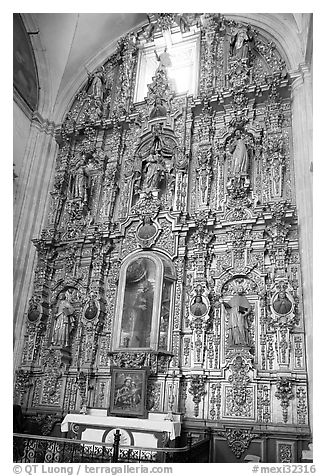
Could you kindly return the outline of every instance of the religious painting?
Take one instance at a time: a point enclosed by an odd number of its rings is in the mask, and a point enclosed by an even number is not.
[[[274,296],[272,305],[273,309],[276,313],[280,315],[284,315],[289,314],[293,307],[293,305],[289,298],[288,299],[287,293],[283,290],[282,290],[275,296]]]
[[[91,321],[95,320],[95,318],[98,318],[100,311],[100,307],[98,301],[94,300],[96,299],[91,298],[86,304],[86,305],[83,312],[83,316],[84,316],[86,320]]]
[[[108,412],[109,415],[116,415],[130,417],[146,417],[146,409],[145,405],[146,399],[147,375],[147,368],[137,369],[116,368],[118,367],[112,369],[112,380],[111,387],[110,406]]]

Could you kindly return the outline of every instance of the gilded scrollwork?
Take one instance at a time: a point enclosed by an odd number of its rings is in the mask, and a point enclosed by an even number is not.
[[[228,428],[223,432],[219,432],[219,435],[226,438],[229,447],[234,454],[237,459],[239,459],[247,448],[248,448],[250,444],[253,439],[258,437],[258,434],[253,433],[250,429],[238,429]]]
[[[198,418],[199,412],[199,406],[202,400],[202,399],[207,392],[205,388],[206,386],[206,382],[205,377],[204,377],[200,375],[195,375],[197,376],[192,377],[190,383],[189,389],[189,393],[193,396],[194,408],[194,416]]]
[[[277,450],[278,462],[285,463],[289,463],[293,462],[294,455],[293,454],[293,443],[277,442]]]
[[[298,225],[294,194],[291,91],[284,61],[277,47],[252,26],[219,14],[151,13],[147,24],[119,39],[116,50],[101,64],[86,74],[84,84],[73,100],[58,134],[59,147],[49,205],[49,219],[40,236],[33,241],[37,252],[33,287],[24,308],[26,323],[23,339],[21,367],[16,376],[15,401],[38,412],[45,408],[58,415],[92,406],[107,409],[110,391],[112,366],[133,369],[149,368],[148,411],[177,411],[191,418],[214,421],[218,428],[222,421],[240,419],[241,424],[274,426],[280,420],[289,425],[308,425],[308,394],[306,382],[305,331]],[[151,338],[155,348],[123,348],[116,346],[120,311],[127,304],[122,300],[123,265],[139,255],[161,259],[164,277],[154,274],[151,283],[155,296],[157,320],[151,329]],[[194,44],[192,69],[198,72],[198,94],[177,93],[177,79],[171,77],[173,45],[163,43],[177,33],[178,48],[191,40]],[[228,428],[223,434],[236,457],[240,458],[256,435],[250,429]],[[292,459],[291,448],[285,444],[281,458],[285,461]],[[139,318],[144,316],[148,302],[138,305]],[[144,91],[143,100],[135,102],[140,86]],[[136,84],[145,75],[148,85]]]
[[[24,401],[24,397],[29,388],[34,384],[32,384],[31,373],[27,370],[19,369],[16,373],[15,387],[14,392],[14,397],[17,404],[22,405],[23,401]]]
[[[214,420],[219,420],[220,416],[221,402],[221,382],[219,382],[210,385],[210,402],[209,419]]]
[[[161,409],[161,393],[162,387],[160,383],[158,382],[153,381],[149,381],[148,387],[147,390],[147,407],[150,411],[154,411],[159,412]]]
[[[308,409],[307,408],[307,393],[305,388],[303,387],[298,387],[296,392],[297,404],[297,410],[298,424],[302,424],[303,425],[307,424]]]
[[[275,393],[276,398],[280,400],[280,404],[282,408],[283,422],[287,424],[288,418],[288,409],[290,405],[290,400],[294,399],[293,386],[293,382],[289,378],[285,377],[280,377],[276,384],[277,391]]]
[[[232,385],[230,386],[226,386],[225,391],[225,416],[248,418],[251,419],[254,415],[254,410],[253,406],[254,400],[253,388],[250,384],[249,369],[251,365],[249,361],[239,353],[234,356],[230,364],[230,374],[227,381]]]

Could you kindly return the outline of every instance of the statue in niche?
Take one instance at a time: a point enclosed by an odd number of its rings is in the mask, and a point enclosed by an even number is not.
[[[249,158],[247,148],[244,141],[244,138],[239,129],[236,129],[234,138],[231,142],[229,148],[232,155],[232,167],[231,174],[233,177],[246,176],[248,175],[249,162]]]
[[[166,171],[165,163],[163,159],[159,153],[154,154],[150,153],[146,160],[144,170],[144,191],[148,192],[153,190],[158,189],[162,181],[165,177]]]
[[[273,308],[275,312],[281,315],[283,315],[287,314],[291,311],[292,307],[292,303],[286,295],[285,291],[280,291],[278,294],[277,298],[273,303]]]
[[[89,78],[91,82],[89,89],[90,94],[96,99],[100,100],[102,103],[103,99],[103,95],[104,91],[103,85],[104,73],[104,69],[102,66],[102,69],[98,69],[92,74],[88,73]]]
[[[150,338],[152,318],[154,291],[153,281],[155,278],[156,267],[152,261],[146,258],[141,258],[131,263],[128,267],[126,275],[126,283],[122,319],[121,324],[120,347],[144,348],[150,346]]]
[[[222,302],[227,310],[229,316],[228,327],[228,334],[229,344],[231,347],[236,346],[250,346],[250,333],[248,317],[251,311],[251,306],[248,300],[244,295],[244,290],[241,285],[238,289],[237,293],[228,303]]]
[[[163,144],[162,143],[162,136],[163,132],[161,124],[157,124],[152,128],[152,133],[153,137],[152,142],[150,149],[151,152],[154,153],[156,152],[161,153]]]
[[[87,201],[87,192],[88,178],[88,174],[87,159],[83,153],[80,158],[76,163],[72,170],[72,174],[70,177],[70,181],[69,185],[70,195],[71,198],[77,198],[81,200],[86,203]]]
[[[191,305],[190,310],[191,314],[199,317],[205,315],[207,312],[207,307],[205,303],[203,301],[202,296],[198,295],[195,298],[194,303]]]
[[[249,54],[253,40],[253,36],[250,28],[248,25],[247,29],[242,28],[238,28],[233,31],[230,41],[230,50],[231,56],[242,60],[246,60],[249,58]]]
[[[132,175],[134,179],[134,194],[138,194],[141,188],[142,172],[142,154],[138,153],[135,157],[133,165],[129,167],[129,165],[126,161],[125,176],[127,177],[131,175],[129,171],[130,170],[132,171]]]
[[[211,164],[210,166],[211,160],[211,151],[208,149],[204,149],[198,153],[198,162],[197,177],[200,197],[201,203],[206,205],[208,204],[209,192],[211,180]]]
[[[138,288],[135,294],[133,305],[130,311],[129,317],[130,337],[124,338],[123,345],[125,347],[145,347],[149,346],[150,335],[150,326],[149,311],[151,314],[153,302],[153,288],[152,284],[149,280],[145,280]]]
[[[145,165],[143,169],[143,190],[147,192],[158,189],[161,183],[164,179],[166,175],[167,170],[166,169],[165,162],[162,156],[162,131],[160,126],[155,126],[153,132],[153,140],[149,151],[149,155],[144,159]]]
[[[67,299],[68,292],[64,293],[60,293],[58,299],[59,300],[57,314],[56,312],[52,341],[53,345],[63,347],[68,347],[69,343],[69,338],[71,327],[73,320],[74,308],[71,303],[69,297]]]

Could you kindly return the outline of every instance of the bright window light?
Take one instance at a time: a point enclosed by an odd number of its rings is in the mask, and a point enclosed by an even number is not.
[[[171,83],[171,87],[176,94],[196,94],[198,65],[197,64],[197,37],[174,45],[168,46],[167,51],[170,57],[172,65],[167,68],[167,73]],[[135,95],[135,102],[142,102],[147,95],[148,85],[153,82],[153,77],[158,66],[158,62],[155,55],[155,48],[151,47],[141,51],[140,60]],[[163,52],[165,47],[160,45],[156,50],[158,56]]]

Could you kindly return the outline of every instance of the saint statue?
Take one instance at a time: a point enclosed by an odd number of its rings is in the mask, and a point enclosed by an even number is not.
[[[102,103],[103,99],[103,71],[100,70],[102,69],[97,69],[93,75],[88,74],[91,79],[91,81],[90,90],[89,88],[90,93],[95,99],[99,99]]]
[[[236,129],[235,136],[233,140],[230,145],[230,150],[232,154],[232,169],[231,176],[246,176],[248,173],[249,162],[248,153],[245,143],[241,135],[240,130]]]
[[[148,279],[149,273],[154,279],[156,269],[153,262],[146,258],[140,258],[132,262],[127,268],[124,301],[122,314],[120,340],[120,346],[136,348],[143,347],[149,347],[152,321],[154,294],[154,287],[153,282]]]
[[[55,321],[52,340],[52,343],[57,346],[63,347],[67,347],[69,344],[69,339],[70,329],[72,321],[72,316],[74,312],[74,308],[67,298],[65,293],[59,293],[59,299],[58,310],[55,317]]]
[[[153,303],[154,291],[152,283],[147,279],[144,280],[138,288],[135,294],[135,299],[129,316],[131,335],[129,345],[131,347],[145,347],[149,345],[151,327],[151,323]]]
[[[77,162],[74,168],[74,172],[71,177],[70,182],[70,193],[72,198],[80,198],[83,202],[87,202],[87,186],[88,178],[86,158],[83,154],[82,156]]]
[[[230,346],[250,346],[250,337],[248,317],[251,311],[251,306],[248,300],[244,295],[244,289],[240,286],[237,293],[228,303],[224,303],[229,315],[228,329],[229,343]]]
[[[145,176],[144,179],[144,191],[148,192],[158,188],[161,182],[164,178],[166,169],[165,168],[165,164],[163,159],[159,153],[152,154],[151,152],[146,160],[144,171]]]
[[[253,41],[253,37],[250,33],[250,28],[246,30],[242,28],[240,29],[236,29],[232,35],[230,41],[230,48],[231,56],[243,60],[247,60],[249,55],[249,51],[251,42]]]
[[[159,56],[158,53],[157,54],[156,50],[154,50],[156,58],[159,63],[158,70],[165,69],[172,66],[171,58],[168,52],[167,53],[167,48],[166,46],[164,50]]]

